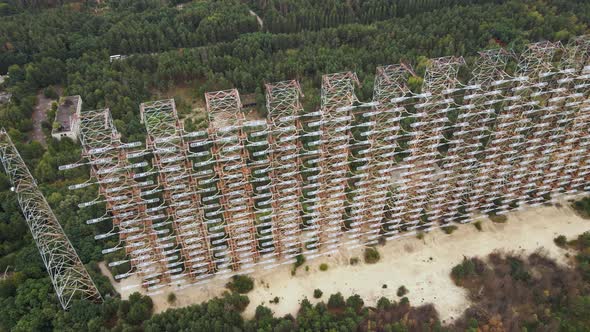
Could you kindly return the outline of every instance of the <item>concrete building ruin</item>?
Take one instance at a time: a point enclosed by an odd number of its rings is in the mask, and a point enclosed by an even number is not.
[[[80,126],[80,119],[82,104],[82,98],[78,95],[70,96],[60,98],[53,125],[51,136],[59,140],[65,137],[76,140],[79,134]]]

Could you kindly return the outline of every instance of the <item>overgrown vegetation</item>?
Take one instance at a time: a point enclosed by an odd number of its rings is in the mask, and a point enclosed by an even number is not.
[[[155,98],[175,97],[187,131],[207,126],[205,116],[193,117],[191,103],[175,92],[178,87],[187,87],[200,100],[204,92],[238,87],[242,94],[253,93],[259,112],[264,113],[264,83],[297,78],[302,82],[305,110],[315,110],[320,102],[320,83],[322,74],[352,70],[357,73],[362,83],[355,93],[362,100],[371,100],[375,66],[403,61],[416,65],[424,62],[427,57],[464,55],[469,61],[479,50],[503,45],[518,48],[528,42],[543,40],[567,40],[573,36],[586,33],[590,22],[590,3],[586,1],[554,0],[512,0],[426,1],[404,0],[393,3],[388,0],[360,1],[231,0],[186,2],[174,0],[70,1],[34,1],[0,0],[0,74],[9,73],[9,79],[0,87],[13,93],[12,103],[0,105],[0,125],[6,127],[80,256],[107,301],[100,306],[80,302],[70,313],[62,311],[5,175],[0,171],[0,272],[6,272],[0,281],[0,331],[29,331],[107,330],[122,331],[229,330],[233,329],[290,331],[296,327],[307,330],[344,330],[359,326],[366,329],[377,324],[387,330],[434,328],[438,326],[431,307],[411,308],[406,299],[399,303],[380,301],[382,309],[365,314],[349,314],[350,310],[334,311],[321,304],[314,306],[304,301],[298,317],[274,318],[266,308],[257,309],[255,321],[245,321],[237,314],[247,305],[247,298],[232,293],[206,304],[170,311],[148,319],[151,306],[145,298],[136,296],[127,301],[120,301],[107,278],[100,274],[97,263],[123,260],[124,251],[119,251],[103,256],[100,250],[118,245],[115,238],[95,242],[93,236],[111,231],[110,222],[88,225],[83,221],[104,215],[104,205],[99,204],[80,210],[76,205],[97,198],[97,189],[93,186],[75,191],[67,191],[67,186],[88,180],[88,167],[58,172],[58,166],[79,161],[81,146],[67,139],[60,141],[49,138],[46,146],[31,140],[32,116],[38,91],[53,99],[60,88],[68,95],[81,94],[85,110],[109,107],[124,142],[143,141],[145,134],[139,115],[139,103]],[[588,270],[588,253],[580,252],[576,257],[580,273]],[[132,55],[125,60],[110,62],[108,57],[115,54]],[[114,274],[127,272],[131,266],[123,264],[111,269]],[[588,211],[589,199],[573,206],[579,211]],[[48,133],[55,113],[50,110],[44,128]],[[259,26],[250,9],[262,16],[264,27]],[[419,85],[420,77],[412,78],[412,86]],[[423,68],[417,65],[417,75],[423,75]]]
[[[377,263],[380,259],[380,255],[376,248],[372,247],[369,247],[364,249],[364,259],[365,263],[372,264]]]
[[[231,281],[226,284],[226,288],[230,290],[238,293],[243,294],[250,292],[254,287],[254,283],[253,279],[248,276],[244,275],[237,275],[233,276]]]
[[[586,197],[582,199],[577,201],[575,201],[572,205],[572,206],[577,213],[584,218],[589,219],[590,219],[590,197]]]
[[[454,225],[452,225],[448,226],[442,227],[442,231],[446,234],[451,234],[458,229],[458,226]]]

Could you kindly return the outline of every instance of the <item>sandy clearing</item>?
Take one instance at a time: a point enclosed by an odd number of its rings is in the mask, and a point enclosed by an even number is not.
[[[301,300],[306,297],[313,303],[318,301],[313,298],[313,290],[317,288],[325,293],[321,300],[327,300],[328,296],[339,291],[346,297],[358,293],[367,305],[374,305],[381,296],[397,300],[396,291],[402,284],[410,291],[407,296],[414,305],[433,303],[444,321],[450,321],[458,317],[469,305],[465,291],[453,284],[449,276],[451,268],[465,257],[484,256],[496,250],[513,251],[519,253],[530,253],[540,249],[559,262],[565,263],[565,251],[554,245],[553,238],[561,234],[572,237],[590,230],[590,222],[578,216],[568,207],[540,207],[509,214],[507,224],[496,224],[484,218],[482,233],[470,224],[462,226],[450,236],[437,229],[425,236],[423,241],[411,236],[396,239],[378,248],[382,258],[376,265],[362,263],[362,249],[343,250],[331,256],[324,256],[308,262],[298,269],[296,276],[291,276],[291,263],[272,270],[254,272],[252,276],[256,283],[255,289],[247,295],[251,302],[243,315],[248,318],[253,317],[256,307],[260,304],[266,305],[278,316],[296,314]],[[217,279],[204,286],[187,288],[175,291],[177,299],[174,307],[180,307],[205,301],[223,293],[226,280]],[[166,301],[167,295],[174,290],[168,287],[162,294],[153,296],[156,313],[172,307]],[[116,283],[115,287],[125,299],[138,288],[125,288],[138,282],[127,278],[121,283]],[[361,262],[353,267],[348,263],[351,257],[360,257]],[[321,263],[328,263],[329,271],[321,272],[318,268]],[[276,295],[280,301],[277,305],[269,303]],[[309,271],[304,271],[307,264]]]

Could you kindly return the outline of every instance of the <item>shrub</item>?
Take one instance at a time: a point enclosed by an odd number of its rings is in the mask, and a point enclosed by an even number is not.
[[[57,92],[53,86],[49,86],[44,89],[44,95],[46,98],[53,99],[57,99],[59,96]]]
[[[402,297],[406,295],[409,292],[406,287],[402,285],[402,286],[399,287],[397,291],[397,295],[398,297]]]
[[[584,250],[590,248],[590,232],[586,232],[578,236],[577,243],[581,250]]]
[[[479,231],[482,231],[482,223],[481,221],[477,221],[473,223],[474,227]]]
[[[172,304],[175,303],[176,299],[176,297],[175,293],[172,292],[168,294],[167,299],[168,303]]]
[[[559,235],[558,237],[554,238],[554,243],[559,247],[560,247],[564,248],[567,244],[567,238],[563,235]]]
[[[323,293],[320,289],[315,289],[313,294],[314,298],[318,299],[322,297]]]
[[[268,302],[275,304],[278,304],[279,302],[279,297],[277,296],[278,297],[274,297],[274,299]]]
[[[382,287],[382,289],[387,289],[388,288],[387,284],[383,284]]]
[[[250,292],[254,287],[254,283],[253,279],[247,276],[243,275],[236,275],[232,277],[232,281],[226,284],[226,288],[230,289],[230,290],[238,293],[243,294]]]
[[[464,279],[478,275],[482,275],[485,269],[485,265],[482,261],[475,258],[465,259],[464,258],[463,262],[457,265],[453,268],[451,272],[451,276],[455,283],[460,284]]]
[[[350,258],[350,265],[354,265],[358,264],[359,260],[359,258],[357,257],[354,257]]]
[[[345,305],[345,301],[341,293],[339,292],[331,295],[328,301],[327,306],[328,308],[333,309],[339,309],[344,307]]]
[[[422,231],[418,231],[417,236],[416,234],[417,239],[421,240],[424,239],[425,235],[426,234]]]
[[[358,313],[363,307],[364,306],[364,302],[358,294],[357,294],[350,296],[346,301],[346,303],[347,307],[351,308],[356,312]]]
[[[489,219],[496,223],[505,223],[507,220],[508,219],[507,216],[503,215],[498,215],[494,213],[489,215]]]
[[[366,248],[364,252],[364,257],[365,263],[372,264],[377,263],[380,259],[380,255],[376,248]]]
[[[392,304],[390,300],[384,297],[382,297],[378,300],[377,304],[377,308],[380,310],[386,310],[390,308],[391,308]]]
[[[452,234],[456,229],[457,231],[458,227],[454,225],[452,225],[450,226],[442,227],[443,232],[447,234]]]
[[[588,219],[590,219],[590,197],[587,197],[573,203],[572,206],[577,213],[582,217]]]
[[[305,257],[301,254],[300,254],[295,257],[296,261],[294,264],[295,266],[295,268],[297,268],[301,266],[305,263]]]
[[[325,263],[321,263],[319,267],[320,271],[327,271],[328,269],[328,265]]]

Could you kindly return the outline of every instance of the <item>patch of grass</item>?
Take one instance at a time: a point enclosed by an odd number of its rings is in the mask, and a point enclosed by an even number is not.
[[[357,265],[359,262],[359,258],[357,257],[353,257],[351,258],[350,259],[350,265]]]
[[[328,264],[324,263],[321,263],[319,267],[320,271],[327,271],[328,269]]]
[[[372,264],[377,263],[380,259],[380,255],[376,248],[366,248],[364,252],[364,259],[365,263]]]

